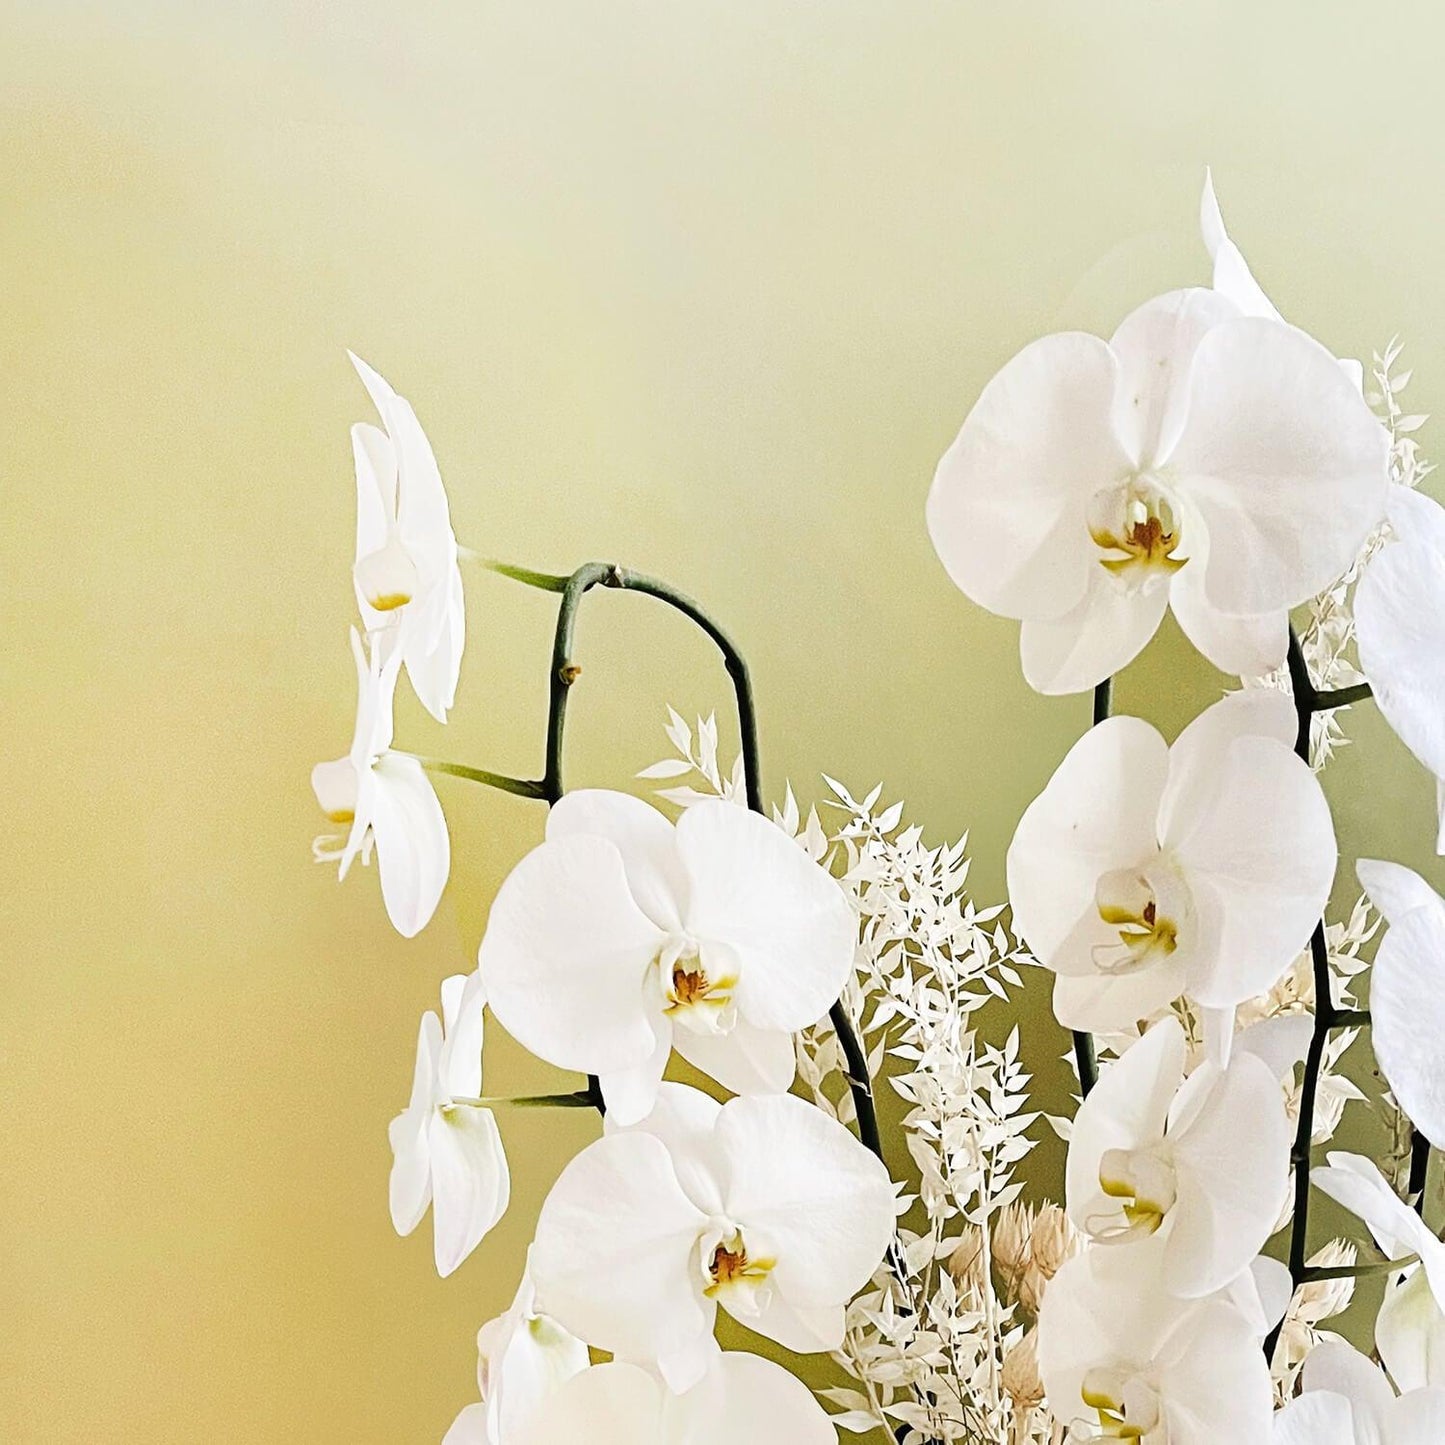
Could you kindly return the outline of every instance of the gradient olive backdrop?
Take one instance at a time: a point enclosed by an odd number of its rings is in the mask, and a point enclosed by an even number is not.
[[[581,1115],[505,1119],[516,1183],[511,1214],[453,1280],[435,1278],[428,1226],[399,1242],[386,1218],[387,1120],[406,1100],[417,1021],[446,972],[469,969],[493,887],[541,829],[536,806],[445,783],[457,863],[436,922],[410,944],[391,932],[368,873],[344,886],[310,862],[312,761],[343,750],[352,724],[349,423],[369,413],[343,348],[357,348],[415,402],[440,457],[462,541],[486,553],[554,569],[611,557],[685,583],[737,631],[757,671],[768,792],[827,770],[864,788],[880,778],[937,837],[972,828],[978,895],[996,899],[1012,823],[1086,720],[1087,702],[1032,696],[1016,670],[1015,631],[954,593],[927,544],[921,505],[934,463],[989,373],[1034,334],[1066,324],[1108,329],[1135,300],[1205,274],[1193,220],[1203,163],[1213,163],[1230,224],[1281,308],[1343,354],[1408,337],[1421,410],[1445,399],[1437,7],[1305,3],[595,3],[9,2],[0,23],[0,562],[5,810],[0,978],[0,1438],[13,1442],[434,1441],[473,1391],[473,1331],[510,1298],[538,1203],[559,1166],[596,1128]],[[582,623],[572,781],[620,783],[661,752],[662,704],[732,713],[709,648],[646,598],[592,599]],[[400,743],[513,772],[538,768],[551,600],[481,573],[468,579],[469,648],[454,723],[443,731],[404,696]],[[1370,715],[1330,777],[1345,851],[1428,859],[1432,798],[1421,773]],[[1169,631],[1121,686],[1121,701],[1175,728],[1221,684]],[[497,1037],[488,1056],[488,1090],[533,1090],[560,1081]],[[1035,988],[1027,1051],[1057,1090],[1061,1041]]]

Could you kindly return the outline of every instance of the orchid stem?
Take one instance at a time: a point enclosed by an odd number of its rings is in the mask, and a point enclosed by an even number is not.
[[[549,676],[549,709],[546,760],[541,794],[552,804],[563,796],[563,748],[569,695],[581,672],[573,656],[576,622],[582,598],[596,586],[643,593],[682,613],[708,636],[719,649],[735,692],[747,803],[750,809],[763,815],[759,737],[755,700],[746,660],[729,635],[693,599],[667,583],[609,562],[584,563],[563,583]],[[870,1083],[866,1055],[841,999],[830,1009],[830,1019],[845,1057],[847,1083],[854,1102],[860,1141],[882,1161],[884,1154]],[[600,1090],[594,1090],[600,1108]]]
[[[1370,682],[1361,683],[1331,691],[1314,693],[1314,711],[1319,712],[1352,705],[1372,697],[1372,688]]]
[[[1333,1001],[1325,920],[1319,919],[1309,939],[1315,1008],[1313,1028],[1304,1066],[1298,1122],[1290,1159],[1295,1181],[1288,1264],[1295,1288],[1310,1279],[1345,1277],[1340,1272],[1306,1265],[1310,1190],[1311,1156],[1316,1101],[1327,1041],[1332,1030],[1342,1027],[1367,1025],[1371,1019],[1367,1010],[1338,1010]],[[1290,627],[1286,660],[1297,723],[1294,751],[1306,765],[1310,764],[1311,720],[1316,713],[1357,702],[1371,694],[1368,683],[1320,693],[1313,684],[1298,634]],[[1412,1138],[1410,1186],[1414,1191],[1418,1178],[1423,1203],[1423,1180],[1429,1157],[1429,1145],[1416,1130]],[[1265,1340],[1265,1357],[1271,1360],[1284,1321],[1280,1322]]]
[[[1419,1255],[1411,1255],[1398,1259],[1368,1262],[1363,1264],[1335,1266],[1307,1266],[1303,1269],[1300,1283],[1306,1283],[1342,1279],[1352,1279],[1393,1272],[1411,1266],[1419,1261]]]
[[[1087,1098],[1098,1079],[1098,1066],[1095,1042],[1092,1033],[1074,1030],[1073,1039],[1076,1063],[1082,1097]],[[1093,726],[1097,726],[1111,716],[1112,702],[1112,676],[1104,680],[1095,687],[1093,702]]]
[[[539,799],[545,796],[541,781],[523,780],[452,762],[411,754],[403,754],[415,758],[427,772],[455,776],[521,797]]]
[[[561,1108],[593,1108],[593,1099],[587,1089],[564,1093],[509,1097],[467,1097],[453,1096],[450,1103],[464,1107]]]
[[[484,558],[468,549],[459,549],[459,555],[495,573],[534,588],[555,593],[563,593],[569,581],[569,577],[526,568],[498,560]]]

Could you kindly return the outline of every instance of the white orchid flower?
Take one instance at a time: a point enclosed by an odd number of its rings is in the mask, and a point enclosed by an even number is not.
[[[551,1318],[536,1311],[534,1290],[529,1275],[525,1273],[510,1309],[481,1327],[477,1337],[480,1402],[468,1405],[460,1413],[444,1438],[443,1445],[519,1445],[540,1406],[573,1376],[590,1367],[588,1348]]]
[[[650,1111],[672,1046],[700,1070],[738,1093],[786,1091],[796,1073],[792,1033],[817,1021],[836,1000],[853,965],[857,925],[841,887],[773,823],[730,802],[703,802],[687,810],[675,827],[650,805],[626,794],[591,789],[567,795],[550,812],[545,842],[520,861],[497,894],[479,956],[495,1017],[529,1050],[559,1067],[599,1075],[608,1111],[621,1123],[635,1122]]]
[[[1400,1274],[1387,1285],[1375,1325],[1375,1342],[1381,1360],[1396,1388],[1401,1394],[1428,1386],[1445,1387],[1445,1314],[1432,1292],[1430,1277],[1423,1268],[1417,1266]]]
[[[1160,1289],[1164,1242],[1156,1237],[1130,1250],[1093,1247],[1064,1265],[1045,1291],[1039,1319],[1039,1365],[1051,1412],[1073,1441],[1131,1439],[1145,1445],[1263,1445],[1269,1439],[1272,1397],[1269,1371],[1254,1322],[1223,1297],[1186,1301]]]
[[[1224,1288],[1245,1272],[1274,1230],[1287,1190],[1290,1129],[1278,1080],[1260,1059],[1238,1052],[1225,1070],[1205,1060],[1185,1079],[1187,1040],[1177,1020],[1169,1018],[1155,1024],[1135,1046],[1107,1068],[1076,1114],[1068,1156],[1066,1197],[1073,1224],[1102,1244],[1128,1244],[1157,1235],[1163,1242],[1161,1283],[1169,1293],[1195,1299]]]
[[[446,821],[436,794],[418,759],[391,751],[394,695],[400,661],[399,653],[384,661],[381,652],[373,647],[369,659],[356,628],[351,629],[351,646],[357,672],[358,702],[353,740],[349,755],[316,765],[312,773],[313,792],[330,822],[347,827],[347,833],[317,837],[312,852],[318,862],[339,862],[339,876],[343,881],[358,853],[367,865],[375,848],[384,902],[393,925],[405,937],[414,937],[433,916],[450,870],[450,847]]]
[[[876,1270],[894,1233],[895,1193],[884,1166],[838,1122],[793,1095],[741,1097],[720,1106],[697,1090],[665,1084],[653,1114],[638,1127],[611,1130],[568,1163],[542,1207],[531,1257],[538,1304],[575,1334],[623,1359],[656,1366],[674,1391],[688,1390],[701,1378],[718,1349],[712,1333],[719,1305],[754,1330],[798,1352],[837,1349],[843,1340],[845,1304]]]
[[[1233,303],[1243,315],[1279,321],[1284,320],[1254,276],[1239,248],[1229,237],[1213,185],[1211,171],[1206,168],[1200,211],[1201,233],[1213,267],[1213,290]],[[1358,391],[1363,385],[1363,366],[1358,359],[1340,358],[1339,364]]]
[[[730,1352],[719,1356],[701,1382],[676,1396],[644,1369],[624,1362],[599,1365],[571,1378],[551,1397],[519,1439],[519,1445],[561,1445],[562,1441],[590,1445],[739,1445],[836,1445],[836,1431],[810,1391],[783,1367],[753,1354]]]
[[[409,1236],[432,1207],[436,1266],[440,1276],[450,1276],[502,1216],[509,1202],[510,1173],[493,1112],[475,1102],[481,1093],[484,994],[478,974],[451,976],[442,983],[443,1021],[428,1010],[421,1023],[411,1100],[388,1128],[393,1158],[389,1189],[391,1218],[399,1235]]]
[[[434,454],[410,404],[364,361],[348,353],[383,422],[384,430],[366,422],[353,425],[352,438],[358,497],[355,588],[365,627],[385,653],[399,652],[420,701],[442,723],[454,701],[464,643],[464,607],[458,552],[445,492]]]
[[[1356,590],[1354,605],[1360,664],[1383,716],[1408,749],[1435,776],[1440,823],[1436,851],[1445,854],[1445,706],[1445,635],[1438,623],[1445,608],[1445,509],[1428,496],[1401,486],[1390,487],[1388,517],[1393,536],[1366,565]]]
[[[1397,1397],[1382,1370],[1344,1341],[1331,1340],[1317,1346],[1306,1359],[1302,1373],[1302,1394],[1281,1411],[1275,1421],[1274,1445],[1438,1445],[1445,1436],[1445,1388],[1416,1389]]]
[[[1109,1033],[1132,1026],[1183,993],[1221,1021],[1212,1031],[1218,1041],[1228,1040],[1227,1020],[1234,1006],[1269,989],[1306,943],[1328,897],[1338,855],[1328,806],[1310,768],[1292,753],[1296,718],[1286,697],[1272,689],[1234,693],[1200,714],[1169,748],[1156,730],[1138,718],[1115,716],[1084,734],[1022,817],[1007,855],[1007,876],[1016,929],[1042,963],[1055,971],[1054,1008],[1059,1021],[1070,1027]]]
[[[1379,860],[1361,860],[1357,866],[1358,879],[1389,926],[1378,948],[1370,976],[1370,1003],[1373,1047],[1382,1072],[1404,1114],[1434,1143],[1445,1144],[1445,1025],[1445,902],[1423,878],[1406,867]]]
[[[1401,1200],[1373,1162],[1363,1156],[1333,1151],[1328,1156],[1328,1166],[1314,1170],[1311,1179],[1323,1192],[1361,1219],[1387,1258],[1404,1259],[1417,1255],[1420,1263],[1409,1267],[1387,1287],[1376,1323],[1376,1346],[1397,1387],[1404,1393],[1424,1386],[1445,1387],[1445,1247],[1419,1215]]]
[[[1126,665],[1145,647],[1169,607],[1195,646],[1222,671],[1251,675],[1266,673],[1285,661],[1288,611],[1341,576],[1384,513],[1389,439],[1327,350],[1295,328],[1247,314],[1220,292],[1189,288],[1150,300],[1125,319],[1109,342],[1080,332],[1048,336],[1027,346],[988,383],[938,467],[928,499],[927,520],[935,549],[959,589],[993,613],[1022,619],[1021,656],[1026,680],[1041,693],[1087,690]]]

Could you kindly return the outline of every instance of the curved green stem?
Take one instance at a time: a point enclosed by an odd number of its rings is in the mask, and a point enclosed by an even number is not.
[[[497,574],[531,587],[555,593],[563,591],[567,582],[567,577],[518,566],[498,560],[485,558],[468,548],[458,547],[459,558],[482,567]]]
[[[692,598],[664,581],[610,563],[592,562],[579,567],[563,584],[551,660],[547,740],[542,795],[552,804],[564,795],[563,756],[568,699],[582,671],[573,656],[576,621],[582,598],[595,586],[638,592],[653,597],[681,613],[702,630],[719,649],[735,692],[747,803],[754,812],[764,813],[756,706],[746,660],[728,633]],[[841,999],[830,1009],[830,1018],[845,1056],[846,1077],[856,1112],[860,1140],[882,1161],[884,1155],[865,1053]],[[602,1106],[600,1086],[588,1079],[599,1110]]]
[[[1301,1273],[1300,1283],[1306,1283],[1331,1280],[1360,1278],[1400,1270],[1418,1262],[1420,1256],[1412,1254],[1406,1257],[1346,1266],[1305,1266]]]
[[[419,762],[426,771],[439,774],[455,776],[521,797],[539,799],[545,797],[541,781],[523,780],[456,763],[409,753],[403,753]]]
[[[574,1091],[563,1093],[509,1097],[503,1096],[470,1097],[454,1096],[449,1100],[452,1104],[465,1107],[564,1108],[593,1107],[593,1101],[587,1091]]]

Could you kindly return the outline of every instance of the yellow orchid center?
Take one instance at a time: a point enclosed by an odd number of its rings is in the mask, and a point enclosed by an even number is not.
[[[1161,1422],[1160,1404],[1157,1391],[1143,1374],[1123,1367],[1092,1368],[1086,1373],[1081,1389],[1082,1402],[1097,1414],[1098,1429],[1092,1438],[1106,1440],[1141,1440],[1157,1429]]]
[[[1151,1235],[1158,1230],[1177,1200],[1176,1175],[1169,1159],[1152,1150],[1109,1149],[1102,1154],[1099,1167],[1099,1185],[1105,1196],[1120,1202],[1124,1225],[1120,1227],[1105,1220],[1091,1223],[1091,1231],[1101,1238],[1115,1240]]]
[[[719,1238],[714,1236],[710,1248],[705,1240],[704,1294],[709,1298],[725,1300],[733,1313],[754,1314],[760,1312],[770,1292],[769,1280],[776,1261],[770,1258],[759,1258],[750,1254],[741,1230],[733,1228]]]
[[[668,937],[657,958],[663,997],[663,1011],[677,1023],[698,1033],[717,1034],[729,1032],[735,1020],[734,992],[737,984],[736,972],[710,968],[697,941],[684,934]]]
[[[1095,945],[1092,951],[1093,962],[1101,972],[1112,975],[1131,973],[1167,958],[1177,949],[1179,941],[1179,922],[1166,911],[1151,880],[1141,872],[1122,870],[1101,878],[1096,891],[1096,906],[1099,917],[1114,933],[1114,939]]]
[[[355,576],[358,589],[371,607],[380,612],[391,612],[407,605],[416,594],[419,584],[416,563],[399,536],[393,534],[382,547],[360,559],[355,566]]]
[[[1089,528],[1093,541],[1100,550],[1099,563],[1114,576],[1138,586],[1155,577],[1169,575],[1183,566],[1187,556],[1181,555],[1182,529],[1173,505],[1164,492],[1136,478],[1125,489],[1101,494],[1090,509]]]

